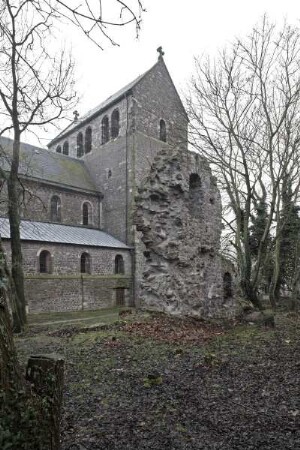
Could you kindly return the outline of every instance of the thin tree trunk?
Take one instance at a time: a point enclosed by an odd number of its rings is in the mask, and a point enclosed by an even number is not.
[[[11,259],[11,271],[16,293],[15,298],[15,303],[13,306],[13,323],[15,332],[20,332],[23,330],[26,323],[26,304],[24,290],[24,283],[23,262],[21,246],[20,231],[19,195],[19,189],[18,172],[19,162],[20,140],[18,136],[14,139],[13,150],[13,155],[10,173],[7,184],[8,184],[8,196],[9,202],[8,209],[8,213],[10,225]]]

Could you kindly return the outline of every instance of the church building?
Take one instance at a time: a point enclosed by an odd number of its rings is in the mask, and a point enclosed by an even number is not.
[[[74,111],[74,121],[48,144],[48,150],[22,143],[20,159],[20,181],[21,234],[24,264],[26,296],[29,312],[84,310],[120,305],[137,306],[179,314],[207,317],[229,316],[232,305],[232,295],[224,295],[222,266],[219,251],[221,227],[221,205],[219,193],[206,161],[188,150],[188,118],[160,51],[157,62],[146,72],[83,116]],[[8,259],[10,255],[6,187],[2,182],[0,208],[0,233]],[[1,137],[1,166],[8,170],[13,141]]]

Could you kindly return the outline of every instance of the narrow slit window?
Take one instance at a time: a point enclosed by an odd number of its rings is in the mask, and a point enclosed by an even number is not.
[[[112,114],[111,119],[111,135],[112,139],[118,137],[119,133],[120,124],[118,123],[120,122],[119,111],[118,109],[115,109]]]
[[[77,157],[82,157],[83,155],[83,135],[80,131],[80,133],[78,133],[77,138]]]
[[[160,130],[159,137],[161,141],[165,142],[167,141],[166,124],[164,120],[162,118],[160,121]]]
[[[61,222],[61,201],[59,197],[55,195],[51,198],[50,211],[50,220],[53,222]]]
[[[80,261],[80,272],[84,274],[90,274],[91,272],[91,258],[89,254],[85,252],[81,254]]]
[[[104,144],[108,142],[109,138],[109,120],[107,116],[105,116],[102,120],[101,124],[102,126],[102,144]]]
[[[69,155],[69,145],[68,141],[65,141],[63,145],[63,154],[65,155]]]
[[[88,202],[84,202],[82,206],[82,221],[83,225],[90,225],[92,221],[91,218],[91,210],[92,210],[91,206]]]
[[[123,274],[125,273],[124,260],[122,255],[116,255],[115,260],[115,274]]]
[[[87,153],[91,152],[92,148],[92,128],[90,127],[88,127],[85,132],[85,153]]]

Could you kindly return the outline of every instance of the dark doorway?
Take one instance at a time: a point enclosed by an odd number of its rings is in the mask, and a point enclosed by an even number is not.
[[[125,288],[116,288],[116,306],[125,306]]]
[[[229,272],[225,272],[223,278],[223,292],[224,300],[225,300],[232,297],[233,296],[232,283],[232,276]]]

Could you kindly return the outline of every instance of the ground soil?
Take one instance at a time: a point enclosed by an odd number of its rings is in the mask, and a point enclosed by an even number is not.
[[[29,354],[55,352],[63,354],[66,359],[65,392],[62,432],[62,450],[79,450],[148,450],[219,449],[225,450],[246,449],[300,449],[300,398],[299,394],[300,348],[300,323],[297,316],[285,313],[277,316],[275,330],[251,324],[207,324],[194,320],[181,320],[158,315],[143,317],[133,314],[123,315],[120,321],[114,324],[81,328],[77,325],[49,329],[45,327],[31,327],[17,342],[21,358],[24,362]]]

